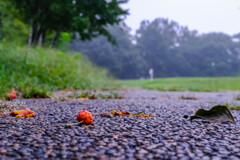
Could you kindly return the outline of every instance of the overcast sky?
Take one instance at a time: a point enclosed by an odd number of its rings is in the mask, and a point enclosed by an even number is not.
[[[145,19],[150,20],[160,17],[168,18],[177,22],[182,26],[188,26],[191,30],[195,29],[201,33],[216,32],[223,32],[232,35],[240,32],[240,0],[129,0],[128,4],[124,5],[124,8],[128,8],[130,15],[127,16],[126,21],[127,25],[133,29],[133,34],[136,29],[138,29],[141,21]]]

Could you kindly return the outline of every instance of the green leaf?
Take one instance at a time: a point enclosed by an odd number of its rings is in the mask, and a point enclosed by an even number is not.
[[[202,119],[212,121],[228,122],[232,122],[235,123],[234,117],[233,117],[231,113],[227,107],[227,106],[218,105],[213,107],[209,110],[199,109],[195,114],[195,115],[190,117],[191,122],[194,119]]]
[[[81,53],[75,53],[75,55],[74,55],[76,59],[82,59],[82,57]]]
[[[145,112],[137,112],[139,113],[134,113],[133,116],[134,117],[144,113]]]

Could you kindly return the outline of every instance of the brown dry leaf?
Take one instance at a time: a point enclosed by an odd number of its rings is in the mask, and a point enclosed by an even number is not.
[[[115,116],[122,116],[122,112],[118,110],[113,110],[111,114]]]
[[[131,116],[131,113],[126,111],[123,111],[121,112],[123,116]]]
[[[153,117],[153,114],[142,114],[145,112],[133,113],[133,114],[129,112],[125,111],[113,110],[111,114],[115,116],[128,116],[139,117],[143,118],[148,117]]]

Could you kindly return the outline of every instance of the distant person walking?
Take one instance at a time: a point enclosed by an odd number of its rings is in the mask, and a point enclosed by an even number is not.
[[[152,80],[154,76],[154,72],[153,68],[150,68],[149,70],[150,80]]]

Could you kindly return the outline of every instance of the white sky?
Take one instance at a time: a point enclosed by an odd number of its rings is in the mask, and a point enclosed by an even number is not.
[[[179,25],[184,26],[188,26],[190,30],[196,29],[199,33],[218,32],[223,32],[232,35],[240,32],[240,0],[129,0],[128,4],[127,4],[122,7],[130,9],[129,10],[130,15],[128,15],[125,21],[129,27],[133,28],[132,32],[134,33],[136,29],[138,29],[141,21],[146,19],[151,21],[156,18],[161,17],[176,21]]]

